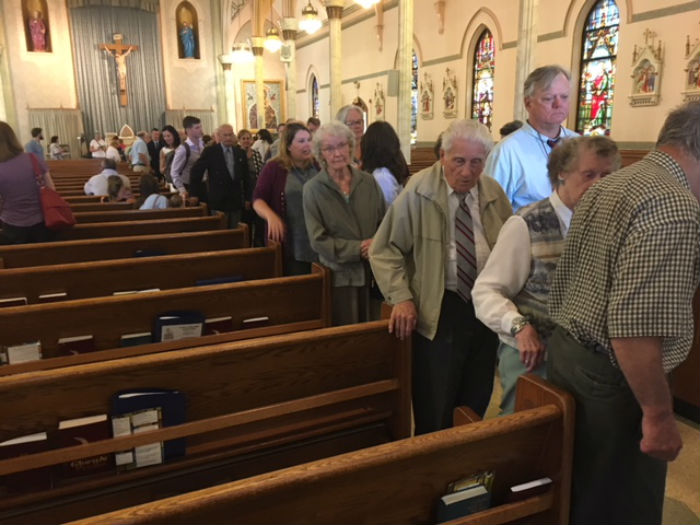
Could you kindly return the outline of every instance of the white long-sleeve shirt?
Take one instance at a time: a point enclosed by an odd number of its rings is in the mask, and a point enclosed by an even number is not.
[[[509,334],[514,319],[522,315],[512,300],[523,288],[530,273],[531,265],[531,247],[529,231],[525,221],[520,215],[514,215],[507,220],[501,229],[497,240],[483,270],[479,273],[472,291],[472,298],[477,318],[499,335],[500,340],[517,349],[516,339]],[[562,237],[566,237],[573,212],[562,201],[554,191],[549,198],[559,221]]]

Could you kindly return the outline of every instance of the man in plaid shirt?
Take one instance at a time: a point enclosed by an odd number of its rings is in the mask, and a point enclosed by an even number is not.
[[[683,445],[674,416],[667,374],[687,357],[693,338],[692,299],[700,277],[700,103],[694,101],[675,110],[666,118],[654,151],[640,161],[612,174],[588,190],[577,206],[549,296],[549,311],[558,325],[549,344],[548,377],[555,384],[571,392],[576,400],[576,425],[571,517],[571,523],[661,523],[667,461],[675,459]]]

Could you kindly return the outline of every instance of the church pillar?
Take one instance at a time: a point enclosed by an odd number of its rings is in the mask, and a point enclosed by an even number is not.
[[[342,106],[342,92],[341,85],[342,79],[341,60],[342,42],[341,25],[344,0],[326,0],[326,8],[329,25],[330,89],[330,114],[334,119],[338,111]]]
[[[234,85],[232,66],[232,62],[229,54],[223,54],[218,57],[223,70],[224,101],[224,113],[222,116],[222,121],[231,124],[236,129],[238,129],[236,119]]]
[[[412,102],[411,95],[413,35],[413,27],[414,9],[413,0],[399,0],[399,31],[398,54],[399,79],[398,100],[398,134],[406,161],[410,163],[410,146]]]
[[[286,17],[282,19],[282,34],[285,46],[281,51],[280,59],[284,62],[286,75],[287,109],[287,118],[298,118],[296,108],[296,95],[297,77],[295,56],[296,52],[295,47],[295,40],[298,27],[298,22],[296,18],[290,17]]]
[[[7,48],[4,29],[4,24],[0,23],[0,120],[7,122],[15,131],[18,135],[20,132],[16,112],[11,80],[9,62],[9,54]],[[2,2],[0,2],[0,20],[2,20],[4,15],[3,11],[4,7]]]
[[[524,120],[528,117],[525,110],[523,98],[524,93],[523,88],[523,83],[533,68],[535,61],[535,51],[537,39],[537,9],[539,0],[520,0],[519,25],[517,53],[516,68],[516,85],[513,118]]]
[[[265,128],[265,110],[264,87],[264,69],[263,58],[264,46],[264,37],[252,37],[252,51],[255,57],[255,76],[256,90],[257,124],[258,128]]]
[[[230,123],[236,129],[235,122],[236,118],[235,113],[231,113],[229,109],[231,103],[235,109],[232,99],[233,99],[234,93],[230,87],[229,83],[231,79],[226,79],[226,70],[220,70],[216,69],[216,93],[217,99],[216,108],[216,112],[219,123]],[[213,44],[213,50],[214,58],[228,56],[224,50],[225,34],[223,23],[223,19],[227,17],[223,14],[224,2],[217,0],[210,0],[210,5],[212,17],[211,25],[212,31],[211,40]]]

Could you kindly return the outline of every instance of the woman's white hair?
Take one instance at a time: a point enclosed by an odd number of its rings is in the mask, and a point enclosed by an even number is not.
[[[355,145],[355,138],[353,132],[343,123],[337,120],[334,120],[321,126],[316,132],[313,137],[313,141],[312,146],[314,155],[318,161],[323,162],[322,152],[323,142],[330,137],[337,138],[342,138],[346,139],[350,147],[350,152],[354,151]]]

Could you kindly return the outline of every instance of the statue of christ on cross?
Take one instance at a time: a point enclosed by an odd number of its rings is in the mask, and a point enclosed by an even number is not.
[[[128,101],[127,88],[127,78],[126,57],[133,51],[138,50],[138,46],[134,45],[122,44],[122,34],[113,35],[114,44],[109,44],[103,43],[98,46],[115,59],[117,73],[120,105],[125,107]]]

